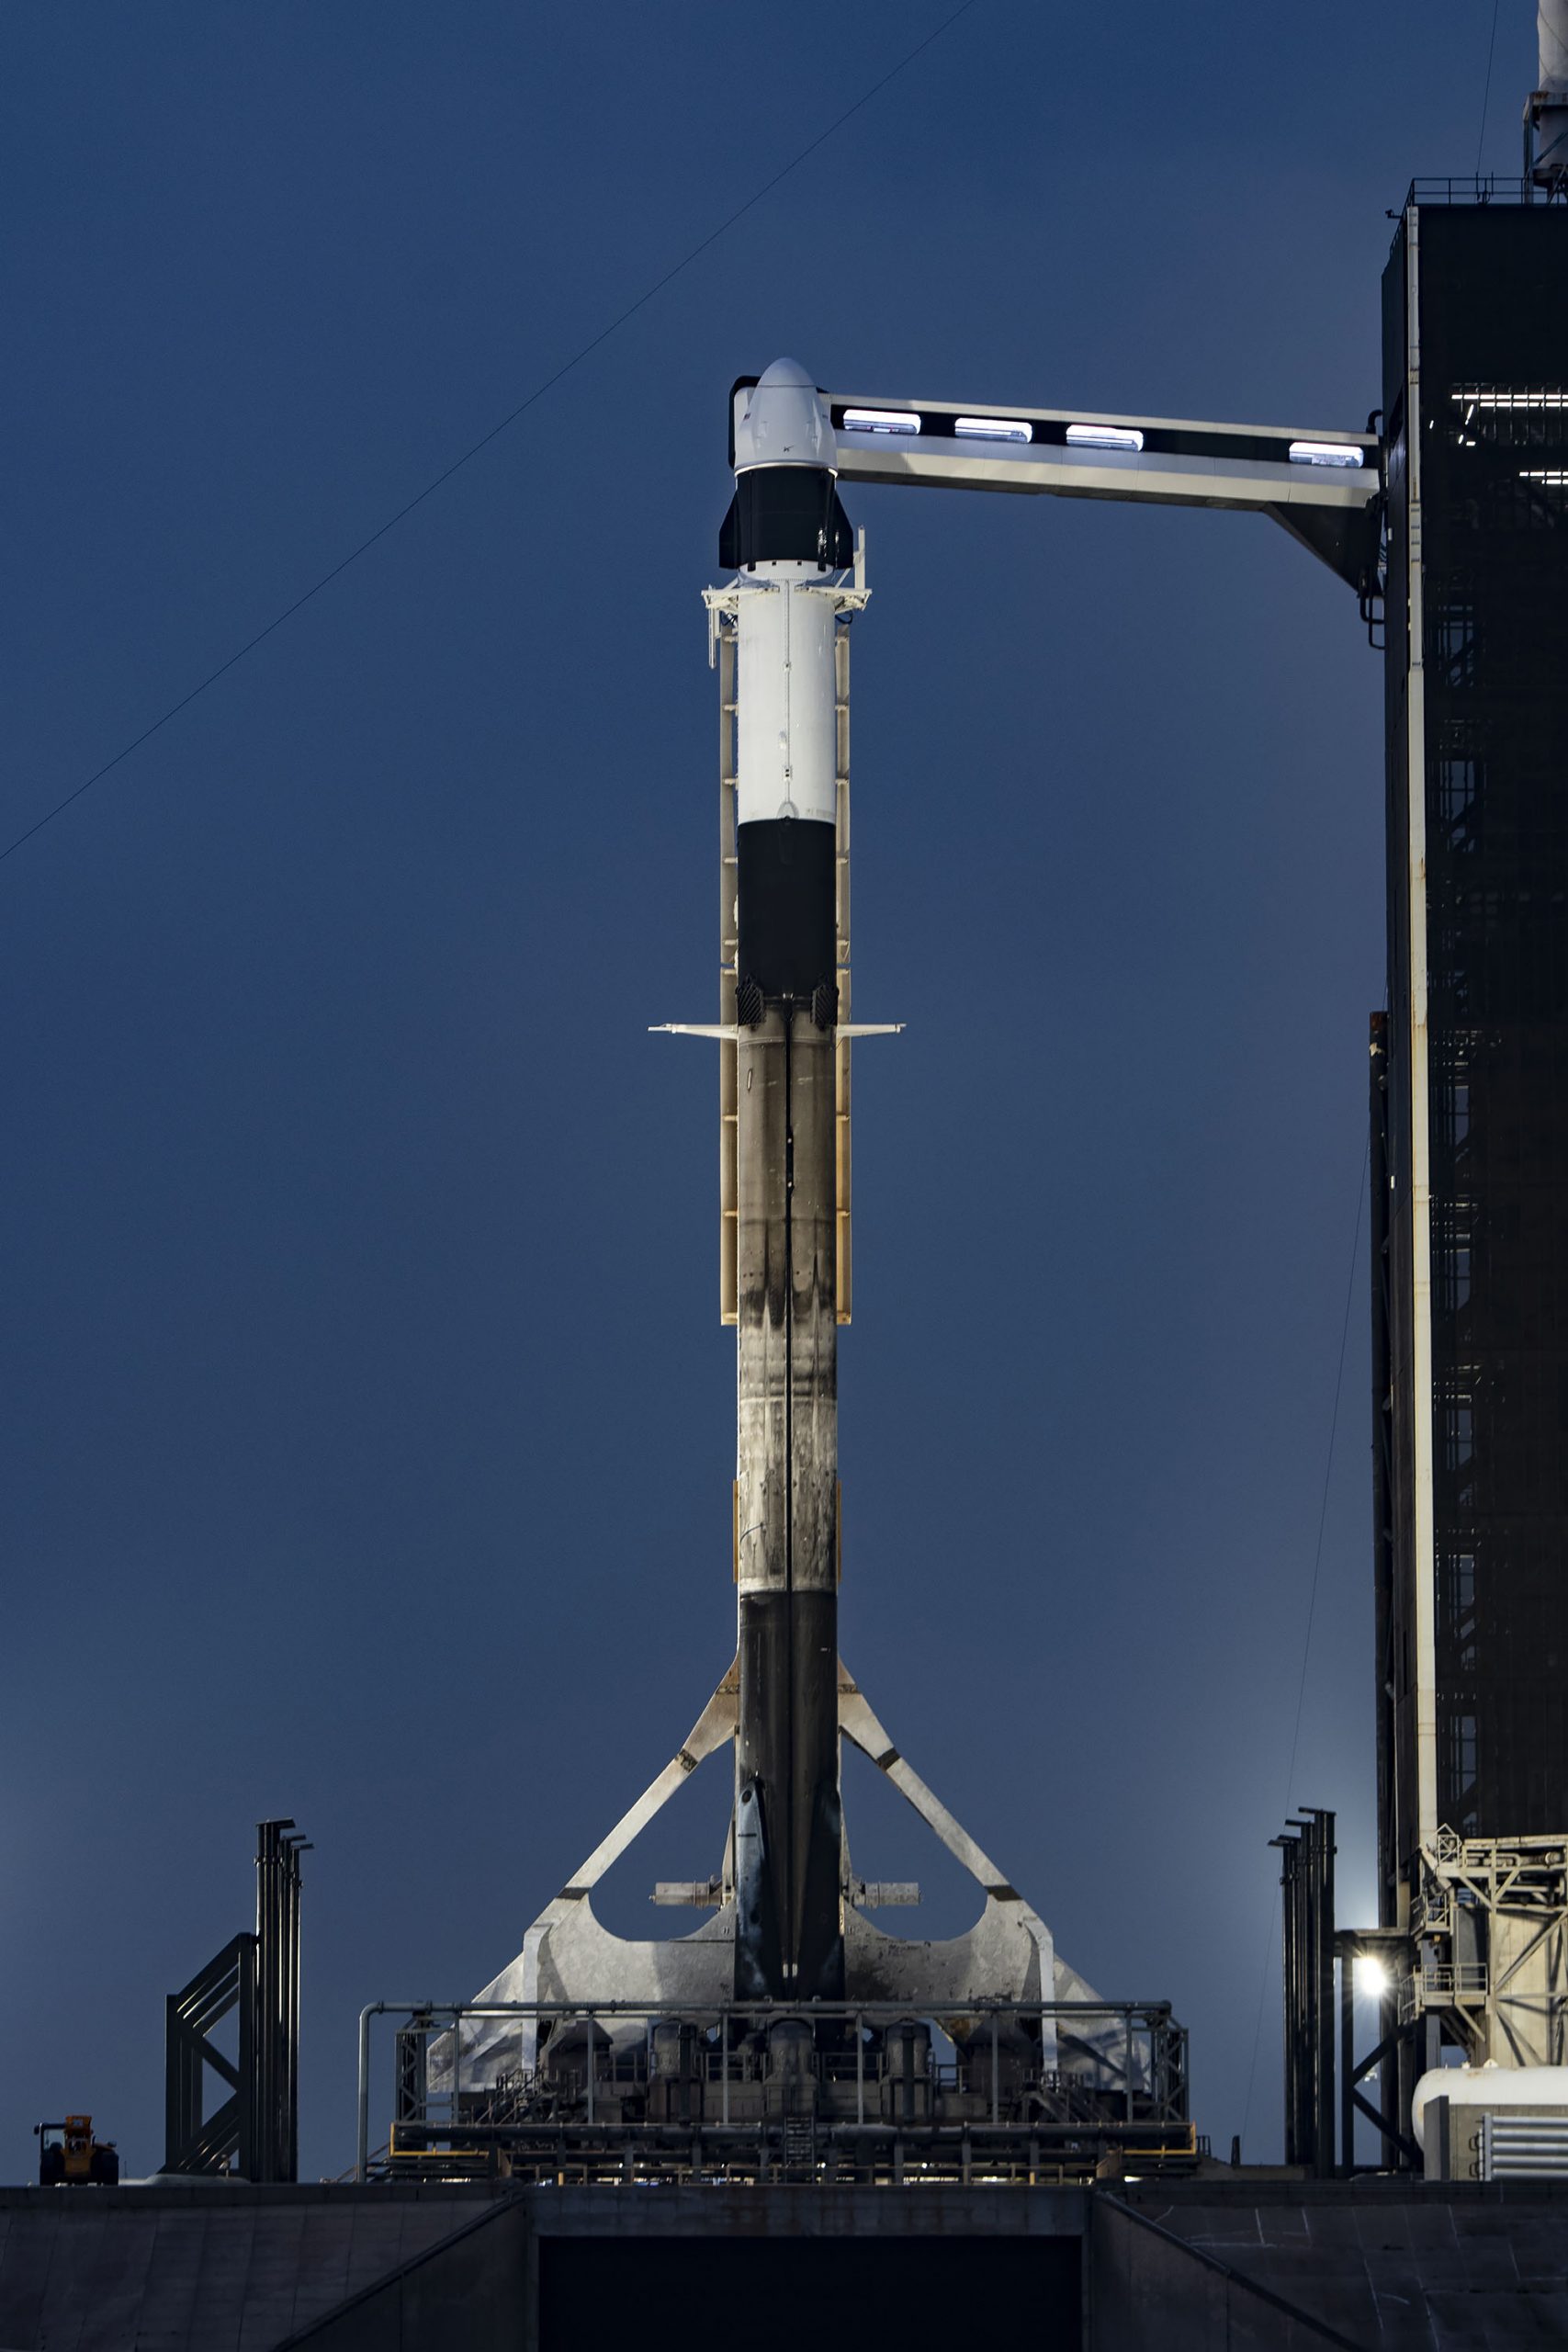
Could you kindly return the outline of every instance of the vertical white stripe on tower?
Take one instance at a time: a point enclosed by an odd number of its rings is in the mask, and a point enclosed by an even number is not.
[[[1411,1114],[1412,1401],[1416,1724],[1418,1839],[1426,1843],[1438,1828],[1437,1717],[1435,1645],[1434,1412],[1431,1331],[1430,1086],[1428,1025],[1424,628],[1418,209],[1413,205],[1406,213],[1406,392],[1408,625],[1406,689],[1406,802]]]

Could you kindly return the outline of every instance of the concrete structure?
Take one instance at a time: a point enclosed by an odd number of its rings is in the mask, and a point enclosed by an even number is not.
[[[795,2352],[812,2331],[868,2332],[906,2352],[944,2352],[973,2338],[1051,2346],[1053,2352],[1303,2352],[1327,2345],[1370,2352],[1457,2352],[1568,2340],[1568,2185],[1513,2181],[1494,2187],[1273,2182],[1218,2169],[1209,2180],[1079,2189],[526,2189],[482,2184],[403,2191],[394,2188],[128,2188],[78,2194],[0,2190],[0,2343],[14,2352],[673,2352],[725,2312],[749,2352]]]

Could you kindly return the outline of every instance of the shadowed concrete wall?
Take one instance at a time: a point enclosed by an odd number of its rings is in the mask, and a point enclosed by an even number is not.
[[[751,2352],[809,2352],[848,2318],[905,2351],[991,2338],[1065,2352],[1207,2352],[1214,2345],[1313,2352],[1331,2344],[1378,2352],[1461,2352],[1568,2340],[1568,2188],[1554,2184],[1258,2183],[1240,2175],[1108,2189],[769,2188],[541,2188],[491,2186],[0,2191],[0,2346],[16,2352],[274,2352],[307,2344],[315,2352],[662,2352],[719,2323]],[[1088,2325],[1080,2331],[1080,2251],[1088,2232]]]
[[[1081,2197],[1073,2192],[773,2188],[623,2189],[521,2190],[277,2349],[324,2352],[687,2352],[694,2331],[716,2314],[750,2352],[809,2352],[857,2313],[904,2352],[946,2352],[981,2328],[1017,2333],[1046,2352],[1082,2352]]]
[[[1272,2290],[1200,2253],[1111,2198],[1096,2200],[1090,2232],[1090,2341],[1095,2352],[1210,2352],[1211,2346],[1228,2346],[1228,2352],[1323,2352],[1325,2345],[1358,2352],[1357,2341],[1288,2306]]]
[[[1142,2184],[1097,2202],[1091,2231],[1091,2301],[1094,2352],[1184,2352],[1189,2344],[1317,2346],[1336,2339],[1370,2352],[1450,2352],[1568,2340],[1568,2186],[1546,2181],[1447,2185],[1370,2178],[1346,2183],[1250,2183],[1241,2174],[1233,2179]],[[1294,2317],[1247,2292],[1248,2285],[1280,2298]]]
[[[312,2352],[522,2352],[537,2341],[533,2325],[536,2304],[536,2239],[526,2197],[518,2193],[469,2218],[457,2230],[344,2306],[287,2339],[277,2352],[309,2346]]]
[[[62,2352],[132,2352],[133,2346],[165,2352],[209,2352],[216,2345],[262,2352],[491,2207],[495,2193],[483,2187],[412,2186],[374,2191],[324,2185],[265,2188],[238,2185],[82,2190],[0,2189],[0,2346]]]

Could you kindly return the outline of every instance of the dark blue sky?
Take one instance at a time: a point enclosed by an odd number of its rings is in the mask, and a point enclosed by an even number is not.
[[[732,1653],[733,1341],[716,1324],[716,1078],[708,1047],[645,1032],[715,1007],[715,702],[697,591],[716,575],[728,382],[786,351],[846,390],[1358,428],[1378,400],[1378,277],[1408,177],[1473,167],[1492,10],[1481,0],[1074,11],[986,0],[512,430],[146,748],[3,865],[6,1312],[3,1976],[11,2019],[0,2170],[24,2176],[38,2118],[89,2108],[140,2172],[161,2154],[163,1998],[251,1916],[253,1823],[278,1812],[307,1826],[304,2169],[351,2160],[354,2013],[372,1997],[471,1993],[682,1735]],[[1246,2111],[1279,1826],[1289,1801],[1339,1807],[1345,1913],[1371,1913],[1372,1685],[1364,1227],[1296,1771],[1287,1780],[1364,1138],[1366,1013],[1382,996],[1381,681],[1348,591],[1262,518],[860,492],[874,599],[855,633],[855,1012],[909,1025],[856,1057],[856,1320],[841,1349],[845,1654],[901,1746],[1051,1921],[1062,1951],[1107,1995],[1169,1996],[1191,2029],[1197,2120],[1224,2148]],[[0,815],[8,840],[164,710],[615,317],[948,12],[878,0],[754,28],[731,6],[23,5],[5,27],[8,695]],[[716,1764],[611,1882],[611,1924],[646,1929],[650,1883],[713,1867],[728,1794]],[[913,1821],[847,1773],[857,1866],[926,1883],[925,1933],[963,1925],[964,1896]],[[1508,0],[1499,24],[1485,161],[1515,170],[1534,12]],[[1278,1993],[1269,1984],[1247,2149],[1278,2153]]]

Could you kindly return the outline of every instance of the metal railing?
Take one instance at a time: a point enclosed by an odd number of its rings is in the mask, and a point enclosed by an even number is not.
[[[461,2030],[468,2021],[515,2019],[521,2036],[531,2024],[584,2028],[581,2075],[572,2076],[589,2130],[595,2128],[595,2095],[642,2077],[636,2054],[600,2046],[597,2030],[668,2022],[700,2028],[701,2079],[719,2092],[719,2112],[705,2128],[731,2129],[731,2088],[756,2078],[756,2037],[780,2023],[840,2027],[852,2034],[852,2050],[813,2050],[814,2078],[855,2087],[854,2126],[868,2129],[867,2093],[878,2081],[867,2069],[868,2033],[917,2019],[956,2040],[968,2060],[988,2054],[989,2128],[1003,2131],[1001,2080],[1004,2059],[1019,2030],[1038,2034],[1042,2050],[1055,2043],[1060,2064],[1040,2071],[1034,2084],[1072,2107],[1074,2096],[1115,2105],[1126,2128],[1168,2124],[1187,2130],[1187,2036],[1165,2003],[1094,2002],[788,2003],[658,2004],[626,2001],[595,2003],[378,2001],[361,2009],[358,2032],[356,2178],[368,2177],[371,2041],[374,2018],[390,2014],[406,2021],[400,2030],[450,2035],[455,2051],[449,2128],[459,2134],[479,2120],[461,2116],[461,2101],[471,2095],[496,2110],[498,2130],[506,2105],[525,2106],[538,2075],[525,2064],[502,2070],[492,2083],[462,2083]],[[959,2064],[932,2059],[931,2080],[959,2081]],[[427,2116],[399,2120],[430,2124]]]
[[[1398,2012],[1401,2024],[1407,2025],[1425,2009],[1483,2001],[1489,1992],[1489,1971],[1485,1962],[1465,1962],[1454,1964],[1429,1963],[1401,1981],[1398,1989]]]
[[[1513,205],[1549,201],[1548,193],[1518,175],[1464,175],[1449,176],[1417,177],[1411,182],[1404,205],[1428,206],[1506,204]]]

